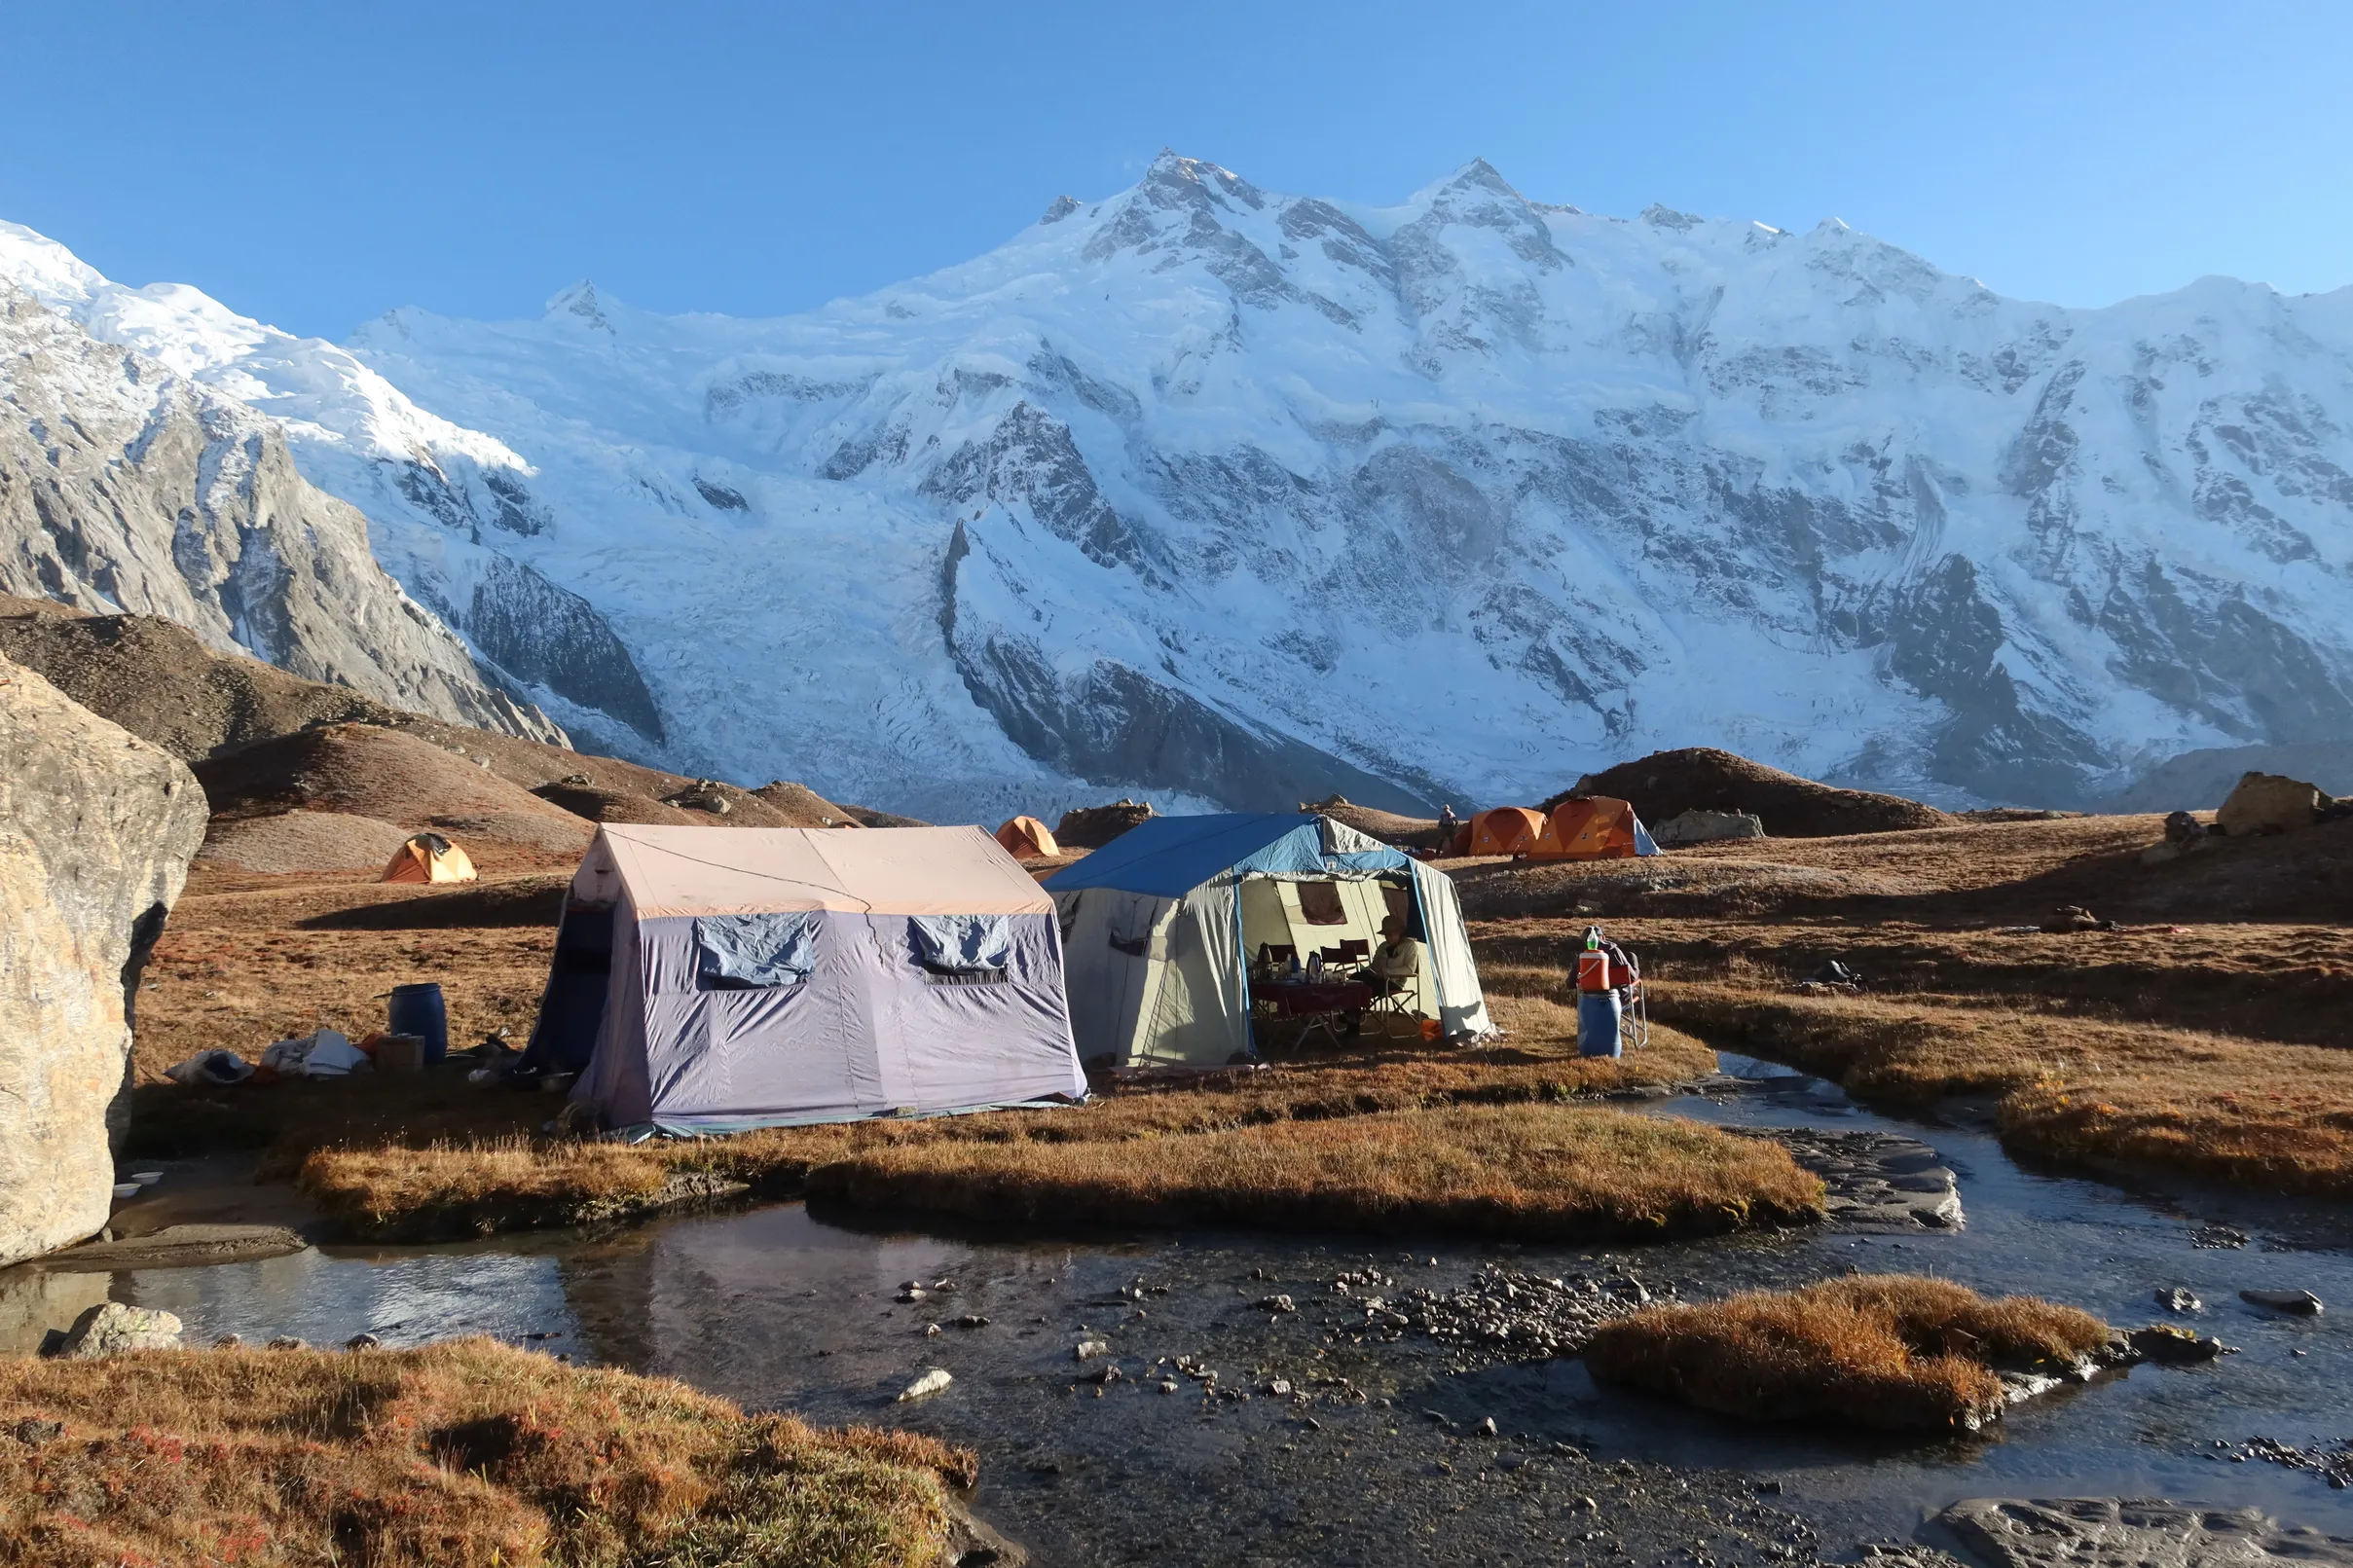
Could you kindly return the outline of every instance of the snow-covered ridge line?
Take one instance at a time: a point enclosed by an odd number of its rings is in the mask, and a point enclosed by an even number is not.
[[[105,336],[166,347],[191,374],[282,419],[305,474],[364,509],[385,564],[568,722],[636,755],[754,782],[776,774],[928,815],[1040,808],[1120,787],[1262,806],[1329,792],[1395,804],[1536,798],[1589,769],[1662,745],[1718,743],[1802,771],[1963,801],[2077,801],[2151,757],[2196,747],[2353,735],[2353,291],[2293,299],[2222,278],[2094,311],[2014,302],[1830,220],[1804,234],[1651,208],[1630,221],[1526,201],[1481,162],[1385,209],[1268,193],[1216,166],[1165,154],[1133,188],[1093,203],[1066,200],[984,257],[782,320],[653,315],[576,284],[535,320],[478,324],[397,310],[337,347],[262,329],[188,289],[120,290],[25,230],[0,229],[0,269]]]

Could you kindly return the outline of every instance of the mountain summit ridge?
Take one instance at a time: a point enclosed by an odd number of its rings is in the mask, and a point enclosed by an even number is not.
[[[360,506],[393,575],[525,679],[564,724],[646,760],[716,777],[793,776],[926,815],[1050,805],[1113,787],[1254,807],[1342,792],[1376,806],[1541,798],[1582,773],[1669,745],[1716,744],[1802,773],[1960,804],[2074,804],[2178,749],[2353,735],[2353,289],[2304,297],[2209,282],[2091,311],[2012,300],[1831,219],[1804,233],[1651,207],[1628,220],[1529,201],[1479,159],[1388,208],[1270,193],[1215,164],[1165,153],[1125,192],[1064,204],[974,260],[792,317],[654,316],[575,284],[534,321],[460,322],[403,309],[313,357],[349,359],[347,410],[379,381],[435,425],[373,416],[287,426],[305,476]],[[290,376],[215,331],[221,361],[201,374],[268,413]]]

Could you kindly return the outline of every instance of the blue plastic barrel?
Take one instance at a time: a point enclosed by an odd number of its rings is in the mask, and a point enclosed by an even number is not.
[[[390,1033],[417,1036],[424,1041],[423,1060],[427,1066],[445,1061],[448,1049],[448,1028],[444,999],[439,983],[418,983],[395,986],[390,995],[388,1010],[388,1029]]]

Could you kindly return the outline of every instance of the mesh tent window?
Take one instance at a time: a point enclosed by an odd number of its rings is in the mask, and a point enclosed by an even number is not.
[[[1328,881],[1305,881],[1295,884],[1302,915],[1306,924],[1320,926],[1346,925],[1347,917],[1338,885]]]

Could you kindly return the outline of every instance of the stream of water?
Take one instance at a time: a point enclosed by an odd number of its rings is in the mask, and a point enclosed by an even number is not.
[[[1960,1497],[2124,1495],[2262,1509],[2287,1520],[2353,1536],[2353,1496],[2310,1473],[2228,1457],[2224,1448],[2260,1435],[2299,1446],[2353,1438],[2353,1235],[2344,1211],[2214,1191],[2160,1192],[2023,1169],[1983,1130],[1886,1121],[1820,1080],[1727,1056],[1740,1087],[1653,1103],[1645,1112],[1748,1126],[1881,1127],[1923,1137],[1959,1175],[1967,1228],[1885,1236],[1817,1229],[1633,1248],[1525,1248],[1215,1233],[1149,1234],[1058,1243],[870,1226],[786,1205],[664,1221],[611,1236],[544,1235],[439,1249],[323,1249],[264,1262],[117,1275],[116,1298],[177,1312],[198,1343],[226,1332],[334,1343],[365,1330],[395,1345],[472,1331],[686,1381],[759,1407],[790,1408],[819,1421],[901,1424],[977,1447],[985,1464],[975,1507],[1048,1561],[1281,1562],[1390,1563],[1636,1558],[1680,1548],[1736,1513],[1769,1532],[1790,1515],[1819,1532],[1819,1550],[1908,1535],[1921,1519]],[[1312,1308],[1285,1317],[1253,1305],[1274,1290],[1317,1300],[1338,1270],[1374,1264],[1405,1285],[1451,1289],[1497,1258],[1543,1275],[1623,1266],[1688,1298],[1861,1269],[1934,1273],[1991,1292],[2042,1294],[2127,1327],[2167,1319],[2152,1293],[2186,1286],[2207,1304],[2185,1322],[2239,1347],[2239,1354],[2188,1369],[2146,1366],[2035,1401],[1981,1437],[1921,1444],[1812,1428],[1747,1426],[1593,1385],[1579,1362],[1480,1363],[1412,1333],[1389,1345],[1332,1341]],[[1315,1402],[1204,1400],[1193,1380],[1164,1395],[1150,1366],[1180,1353],[1218,1367],[1229,1386],[1280,1376],[1318,1392]],[[2318,1318],[2290,1318],[2242,1303],[2241,1288],[2310,1289],[2331,1306]],[[1105,1337],[1127,1377],[1106,1387],[1081,1382],[1074,1341]],[[893,1396],[931,1367],[955,1375],[946,1392],[907,1404]],[[1483,1446],[1466,1433],[1489,1416],[1501,1433]],[[1778,1482],[1768,1520],[1753,1501]]]

